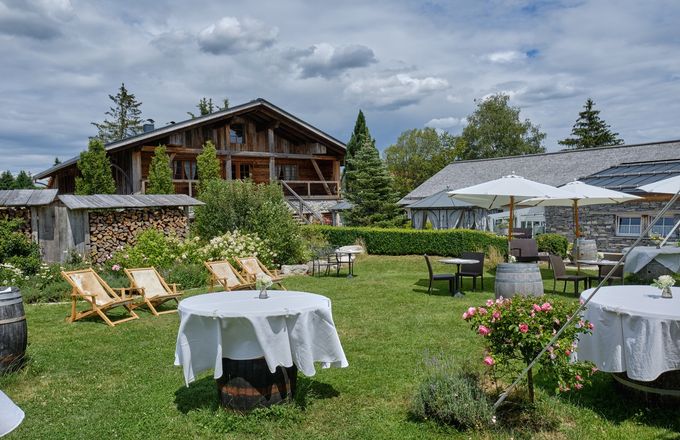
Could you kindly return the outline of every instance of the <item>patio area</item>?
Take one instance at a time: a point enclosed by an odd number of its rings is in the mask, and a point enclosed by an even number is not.
[[[26,305],[29,328],[29,366],[20,372],[0,378],[0,387],[28,414],[23,424],[7,438],[84,438],[96,436],[128,438],[225,438],[338,438],[511,438],[538,436],[542,438],[672,438],[680,428],[680,419],[673,408],[648,409],[643,403],[618,394],[610,374],[596,373],[592,384],[577,393],[553,394],[553,390],[538,384],[539,406],[560,421],[555,427],[538,434],[520,431],[461,432],[429,422],[417,422],[410,416],[409,402],[422,376],[422,361],[443,352],[462,364],[481,369],[482,342],[459,316],[469,307],[493,298],[494,275],[486,272],[485,291],[473,291],[470,279],[464,281],[465,298],[451,298],[445,282],[437,283],[431,294],[427,295],[427,269],[421,256],[359,256],[354,277],[293,277],[286,280],[287,289],[319,293],[332,299],[334,319],[350,368],[319,370],[314,377],[299,376],[296,402],[241,415],[219,408],[212,373],[205,373],[187,389],[179,367],[172,366],[179,320],[176,315],[153,317],[146,311],[139,311],[141,318],[112,330],[98,321],[82,321],[73,326],[64,320],[69,308],[68,304]],[[570,283],[565,294],[547,295],[551,301],[578,301]],[[546,265],[540,265],[546,293],[552,290],[552,275]],[[448,270],[434,259],[437,272]],[[189,295],[204,293],[208,289],[192,290]]]

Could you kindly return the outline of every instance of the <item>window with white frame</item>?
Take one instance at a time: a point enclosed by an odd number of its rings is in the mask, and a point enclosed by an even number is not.
[[[655,234],[665,237],[670,233],[674,226],[676,222],[674,217],[663,217],[657,221],[652,227],[650,231],[650,235]],[[675,231],[674,236],[678,237],[678,231]]]
[[[617,235],[622,236],[639,236],[641,231],[642,221],[641,217],[630,217],[619,216],[617,219]]]

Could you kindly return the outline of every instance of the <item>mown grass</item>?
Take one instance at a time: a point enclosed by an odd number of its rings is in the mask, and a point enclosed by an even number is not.
[[[486,277],[486,292],[472,292],[467,279],[465,298],[451,298],[442,282],[431,296],[426,294],[426,269],[421,256],[391,257],[366,256],[358,260],[355,279],[328,277],[298,277],[287,280],[287,288],[319,293],[332,298],[335,323],[350,364],[349,368],[321,370],[313,377],[300,376],[296,403],[240,415],[218,408],[212,373],[205,374],[188,388],[184,386],[180,368],[173,365],[178,319],[175,314],[155,318],[141,311],[141,319],[110,329],[97,320],[66,324],[67,304],[27,306],[30,360],[23,371],[0,378],[0,388],[25,410],[26,420],[8,439],[149,438],[403,439],[474,438],[612,439],[679,438],[680,417],[674,408],[649,408],[616,392],[609,374],[597,373],[593,384],[578,394],[554,396],[550,390],[539,388],[540,404],[558,419],[550,431],[534,433],[519,428],[463,433],[428,422],[415,421],[409,414],[409,402],[422,374],[423,358],[441,353],[451,356],[465,368],[478,368],[482,358],[480,340],[460,317],[465,309],[492,297],[493,277]],[[546,281],[546,291],[552,290],[552,281]],[[575,301],[574,293],[563,296]],[[451,270],[439,265],[438,271]]]

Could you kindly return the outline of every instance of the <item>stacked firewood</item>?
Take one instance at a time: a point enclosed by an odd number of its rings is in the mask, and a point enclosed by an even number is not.
[[[0,210],[0,219],[5,219],[9,220],[18,219],[22,220],[22,223],[19,229],[19,231],[25,234],[26,236],[31,237],[32,228],[31,227],[31,213],[29,209],[25,208],[9,208]]]
[[[90,255],[91,261],[95,263],[102,263],[110,259],[114,252],[123,248],[127,245],[135,243],[137,234],[149,228],[155,228],[169,236],[173,235],[183,239],[188,232],[187,218],[182,208],[158,208],[156,209],[134,209],[119,211],[90,211],[89,217]]]

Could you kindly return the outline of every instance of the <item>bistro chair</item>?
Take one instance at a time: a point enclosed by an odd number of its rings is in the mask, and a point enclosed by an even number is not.
[[[247,282],[251,283],[255,283],[258,275],[264,274],[270,277],[274,283],[279,285],[282,290],[287,290],[281,283],[282,278],[277,271],[271,272],[257,257],[253,256],[251,257],[237,258],[236,260],[242,270]]]
[[[72,322],[92,316],[99,316],[108,325],[112,327],[121,323],[133,320],[138,319],[138,315],[134,312],[132,304],[134,298],[126,297],[125,292],[133,290],[129,288],[121,288],[113,289],[91,268],[69,272],[63,271],[61,273],[62,277],[72,286],[71,301],[71,315],[68,322]],[[122,307],[129,313],[130,317],[123,318],[113,321],[107,316],[106,312],[117,307]],[[89,304],[89,310],[77,311],[77,299],[81,299]],[[113,290],[119,290],[118,294]]]
[[[517,262],[538,262],[540,259],[536,240],[531,238],[520,238],[510,240],[510,253],[516,257]]]
[[[580,281],[584,281],[584,287],[585,289],[588,278],[587,276],[579,275],[570,275],[566,273],[564,262],[560,256],[550,255],[550,262],[553,272],[553,295],[555,292],[557,281],[564,281],[563,293],[566,293],[566,286],[568,282],[574,282],[575,292],[578,296],[580,290],[578,289]]]
[[[252,287],[254,283],[248,283],[230,263],[229,261],[225,260],[221,261],[206,261],[204,263],[210,274],[210,286],[209,290],[212,291],[217,284],[227,291],[242,289]]]
[[[178,298],[183,294],[177,291],[177,284],[172,284],[168,285],[163,278],[153,266],[149,268],[125,269],[124,271],[131,283],[131,285],[136,291],[141,293],[142,299],[141,303],[132,305],[134,309],[146,305],[154,316],[160,316],[161,314],[176,313],[176,309],[159,312],[155,308],[169,301],[174,301],[178,304]]]
[[[326,276],[329,274],[331,267],[336,266],[335,255],[334,249],[326,247],[327,248],[321,248],[316,250],[313,257],[312,262],[312,277],[316,274],[322,275],[321,274],[323,268]]]
[[[476,281],[477,277],[481,277],[481,288],[484,289],[484,264],[485,254],[482,252],[465,252],[461,254],[461,259],[468,259],[477,260],[479,263],[469,264],[463,264],[458,275],[462,283],[463,277],[471,277],[473,284],[473,290],[476,290]]]
[[[435,281],[439,281],[444,280],[448,281],[449,285],[449,291],[452,295],[454,291],[454,285],[457,278],[455,274],[434,274],[431,263],[427,254],[423,254],[424,258],[426,262],[428,270],[429,278],[428,294],[430,294],[432,289],[433,283]]]
[[[614,266],[612,265],[599,265],[598,268],[598,274],[596,277],[592,276],[589,277],[588,282],[591,287],[594,283],[598,285],[600,281],[604,279]],[[624,285],[624,265],[623,263],[617,267],[612,275],[608,280],[608,285],[612,285],[613,282],[617,281]],[[613,261],[619,261],[623,254],[617,253],[603,253],[603,259]]]

